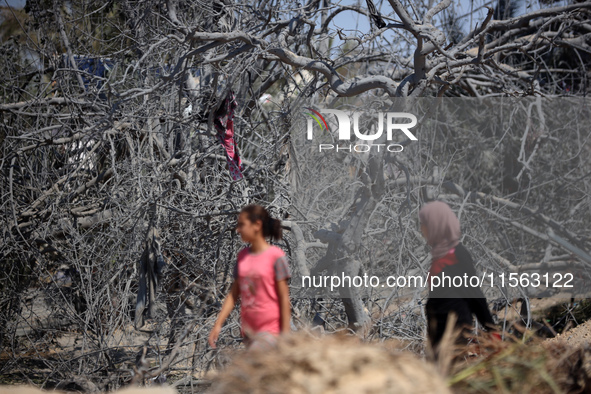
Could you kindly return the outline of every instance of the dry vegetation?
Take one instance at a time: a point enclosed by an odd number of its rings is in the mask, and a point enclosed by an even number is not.
[[[240,1],[116,0],[108,1],[29,1],[26,10],[1,9],[0,44],[0,362],[0,383],[21,383],[49,389],[111,391],[130,384],[164,381],[186,391],[202,390],[205,372],[227,363],[227,352],[215,352],[206,345],[207,334],[230,283],[236,253],[242,246],[233,230],[239,207],[252,202],[265,205],[286,227],[284,243],[296,278],[310,272],[329,272],[339,260],[351,272],[372,268],[382,273],[424,274],[430,259],[418,229],[417,212],[424,200],[445,199],[461,217],[465,243],[476,258],[479,270],[495,272],[530,272],[542,269],[571,270],[580,289],[589,284],[591,200],[591,128],[588,103],[589,85],[591,3],[541,1],[516,16],[504,0],[496,2],[494,10],[475,0],[475,13],[460,19],[450,1],[382,1],[377,14],[364,2],[351,6],[334,1]],[[519,308],[518,298],[530,306],[527,286],[519,286],[510,294],[493,289],[486,295],[499,306],[499,323],[520,340],[486,345],[487,351],[461,362],[438,381],[432,367],[416,358],[424,356],[424,293],[397,289],[335,298],[292,297],[294,323],[299,330],[314,322],[329,334],[353,329],[376,346],[333,337],[321,340],[287,339],[276,353],[243,358],[221,375],[245,388],[288,383],[293,390],[315,389],[302,375],[314,371],[317,386],[336,390],[358,373],[380,390],[391,383],[412,389],[407,374],[429,387],[464,391],[577,390],[586,387],[586,350],[577,344],[538,345],[523,337],[514,321],[565,330],[587,319],[591,313],[561,301],[552,312],[536,315],[536,307]],[[302,121],[301,106],[336,102],[347,97],[369,111],[392,101],[430,116],[420,119],[419,139],[398,156],[352,156],[320,160],[308,154],[292,131]],[[231,91],[236,95],[235,140],[244,164],[243,179],[232,180],[214,117]],[[220,345],[231,352],[242,347],[237,311],[221,332]],[[372,21],[365,31],[335,25],[339,15]],[[383,349],[395,343],[415,355]],[[155,273],[161,261],[167,264],[160,276]],[[241,381],[242,367],[253,380]]]

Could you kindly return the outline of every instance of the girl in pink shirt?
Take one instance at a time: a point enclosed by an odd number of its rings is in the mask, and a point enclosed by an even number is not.
[[[281,333],[289,332],[291,312],[287,280],[290,276],[285,253],[279,248],[268,243],[266,237],[278,240],[282,237],[281,225],[279,220],[271,218],[266,210],[258,205],[248,205],[242,209],[238,219],[237,230],[243,241],[251,245],[239,251],[234,272],[234,280],[230,292],[225,299],[222,308],[209,337],[209,345],[214,348],[223,324],[233,309],[238,298],[241,297],[241,315],[242,333],[248,346],[252,348],[259,339],[267,343],[274,343],[276,337]]]

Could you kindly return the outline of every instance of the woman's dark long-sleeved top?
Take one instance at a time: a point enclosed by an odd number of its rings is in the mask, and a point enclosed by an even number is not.
[[[427,305],[427,313],[432,341],[437,342],[441,338],[449,312],[454,311],[458,318],[456,325],[472,325],[472,313],[476,316],[479,322],[486,327],[494,326],[494,321],[490,312],[483,293],[480,288],[470,286],[469,278],[477,275],[472,257],[460,242],[454,249],[444,256],[434,260],[429,273],[430,279],[437,276],[441,279],[444,275],[451,278],[451,287],[448,280],[441,280],[440,284],[445,283],[445,286],[430,288],[429,299]],[[462,278],[462,286],[453,286],[453,278],[458,276]],[[456,278],[456,284],[461,282]]]

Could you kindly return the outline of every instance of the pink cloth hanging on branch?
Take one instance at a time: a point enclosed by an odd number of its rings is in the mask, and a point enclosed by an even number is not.
[[[218,138],[225,150],[228,166],[232,179],[235,181],[239,180],[243,178],[243,167],[234,138],[234,124],[233,120],[234,110],[237,105],[234,94],[230,91],[215,114],[214,124],[216,129]]]

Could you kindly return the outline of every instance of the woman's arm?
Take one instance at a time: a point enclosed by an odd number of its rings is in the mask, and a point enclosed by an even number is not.
[[[291,308],[289,294],[289,289],[286,278],[283,280],[277,281],[277,285],[278,299],[280,307],[280,316],[281,332],[286,333],[290,332],[290,328]]]
[[[222,327],[225,321],[228,317],[232,311],[238,298],[239,294],[239,289],[238,282],[239,281],[235,280],[232,285],[231,289],[229,293],[225,299],[223,305],[216,321],[209,336],[209,343],[212,348],[216,348],[216,343],[220,333]]]

